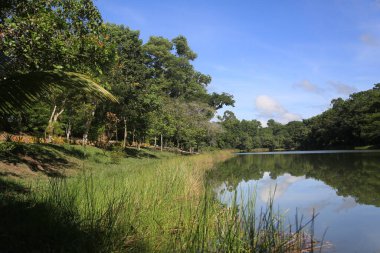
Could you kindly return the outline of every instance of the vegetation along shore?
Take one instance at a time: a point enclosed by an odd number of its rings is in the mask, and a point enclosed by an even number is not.
[[[219,252],[224,251],[235,252],[251,250],[264,251],[271,249],[276,252],[292,252],[307,247],[306,243],[310,244],[310,239],[305,241],[304,227],[297,228],[290,234],[280,214],[275,212],[272,206],[268,206],[267,212],[256,217],[253,210],[238,209],[238,201],[229,207],[221,205],[214,197],[212,190],[207,188],[206,173],[217,164],[233,156],[232,151],[220,151],[194,156],[184,156],[160,151],[129,149],[125,152],[121,151],[104,151],[98,148],[67,145],[25,144],[1,143],[1,157],[11,159],[13,164],[18,164],[13,171],[2,171],[1,188],[0,228],[1,252],[26,252],[30,251],[51,252]],[[32,160],[36,165],[40,162],[51,167],[42,167],[31,175],[28,169]]]

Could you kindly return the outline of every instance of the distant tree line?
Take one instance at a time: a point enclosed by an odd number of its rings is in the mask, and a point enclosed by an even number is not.
[[[380,84],[375,84],[373,89],[368,90],[351,94],[349,98],[345,100],[341,98],[332,100],[331,104],[331,108],[321,114],[302,121],[293,121],[286,124],[282,124],[271,119],[267,123],[267,127],[263,127],[259,121],[255,120],[238,120],[231,111],[226,111],[220,119],[220,124],[223,128],[224,132],[220,136],[218,146],[223,147],[238,148],[244,150],[251,150],[257,148],[266,148],[271,150],[278,149],[313,149],[336,148],[351,148],[357,146],[365,146],[367,145],[380,146]]]

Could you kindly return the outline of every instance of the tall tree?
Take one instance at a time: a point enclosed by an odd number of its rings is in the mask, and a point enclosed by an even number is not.
[[[0,28],[1,40],[0,49],[3,65],[0,75],[1,80],[0,87],[5,96],[0,98],[0,108],[4,112],[9,113],[21,106],[28,105],[37,100],[38,96],[51,98],[52,108],[48,129],[52,129],[63,111],[68,96],[58,96],[54,93],[68,94],[70,90],[80,89],[84,91],[91,89],[96,90],[115,100],[112,96],[93,81],[102,82],[102,73],[109,68],[112,57],[104,47],[107,43],[101,26],[102,20],[100,14],[91,0],[76,0],[72,1],[56,0],[51,1],[45,0],[37,0],[35,1],[8,1],[4,3],[5,8],[0,14]],[[94,97],[90,104],[96,105],[98,99]],[[62,88],[67,89],[62,92]]]

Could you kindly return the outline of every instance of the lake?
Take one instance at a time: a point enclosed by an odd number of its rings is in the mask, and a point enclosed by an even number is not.
[[[380,252],[380,151],[293,151],[291,152],[243,153],[223,163],[209,175],[211,183],[217,194],[218,199],[224,204],[228,205],[232,200],[235,194],[242,205],[247,204],[249,197],[256,194],[256,211],[265,207],[270,197],[274,197],[274,204],[285,216],[290,223],[294,223],[296,212],[306,218],[310,218],[314,209],[319,214],[316,219],[314,231],[317,239],[321,239],[326,231],[325,240],[332,244],[325,252]]]

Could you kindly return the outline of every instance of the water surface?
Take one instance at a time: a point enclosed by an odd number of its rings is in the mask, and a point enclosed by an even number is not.
[[[259,209],[266,204],[275,189],[274,202],[293,224],[296,211],[306,217],[311,217],[314,208],[319,215],[316,220],[315,229],[316,236],[320,238],[327,229],[326,239],[334,246],[323,252],[380,252],[380,152],[374,151],[301,151],[299,152],[244,153],[224,163],[210,175],[210,180],[222,203],[229,204],[236,191],[238,199],[242,200],[243,205],[247,203],[249,197],[256,191],[256,208]]]

